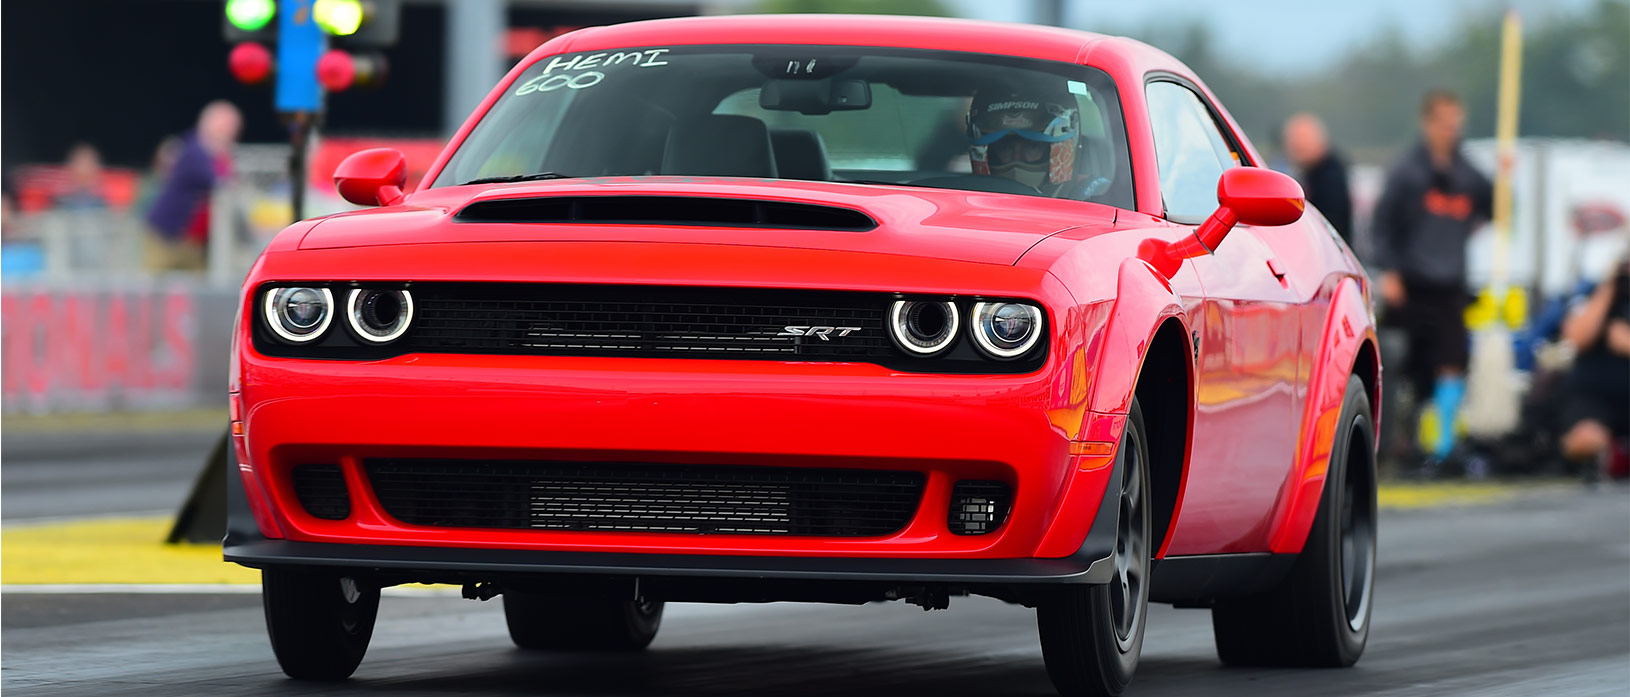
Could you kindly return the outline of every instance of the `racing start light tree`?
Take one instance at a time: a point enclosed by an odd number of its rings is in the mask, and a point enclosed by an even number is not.
[[[243,84],[260,84],[275,74],[275,108],[290,129],[291,153],[292,208],[295,219],[304,218],[305,160],[310,138],[322,117],[325,92],[339,92],[356,85],[378,86],[385,75],[385,60],[377,51],[394,44],[398,36],[400,0],[225,0],[223,17],[223,38],[233,46],[228,59],[229,70]],[[330,36],[342,48],[329,49]],[[365,53],[350,53],[345,48],[370,51]],[[275,45],[275,55],[268,45]]]
[[[376,53],[357,56],[340,49],[328,50],[329,35],[341,47],[375,51],[394,45],[398,34],[399,0],[225,0],[223,16],[223,37],[232,47],[227,63],[234,77],[244,84],[260,84],[275,74],[276,109],[290,129],[291,150],[290,165],[292,211],[296,220],[303,218],[307,147],[323,112],[323,91],[339,91],[354,84],[377,85],[384,75],[384,58]],[[234,477],[229,430],[218,440],[177,515],[167,538],[169,543],[219,541],[226,529],[226,477]],[[275,60],[268,45],[276,46]]]

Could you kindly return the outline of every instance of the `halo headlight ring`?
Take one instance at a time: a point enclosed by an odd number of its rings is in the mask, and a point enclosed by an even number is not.
[[[332,321],[335,309],[332,293],[327,287],[295,286],[274,287],[265,292],[263,314],[264,323],[281,340],[293,344],[308,343],[324,335]],[[300,291],[311,291],[319,294],[322,304],[321,318],[308,329],[304,329],[283,310],[288,299]]]
[[[889,313],[889,333],[895,344],[910,354],[921,357],[936,355],[948,349],[955,341],[960,325],[960,316],[955,303],[946,302],[897,300],[892,303]]]
[[[350,291],[347,300],[346,315],[349,327],[356,337],[367,344],[385,344],[399,339],[411,326],[414,315],[414,306],[411,292],[403,289],[357,288]],[[382,312],[390,316],[381,316]]]
[[[1032,349],[1040,339],[1043,332],[1043,313],[1039,307],[1023,303],[1001,302],[977,302],[973,308],[970,329],[976,344],[983,352],[994,358],[1008,360],[1022,356]],[[1018,337],[1003,336],[996,325],[998,321],[1025,323],[1026,331]],[[1010,308],[1019,308],[1017,316],[999,317],[999,313]]]

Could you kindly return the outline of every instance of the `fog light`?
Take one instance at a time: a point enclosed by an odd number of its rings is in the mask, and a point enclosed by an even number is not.
[[[1011,489],[1006,483],[994,481],[966,480],[957,482],[952,491],[948,521],[949,530],[955,535],[979,535],[989,533],[1000,527],[1005,521],[1011,506]]]

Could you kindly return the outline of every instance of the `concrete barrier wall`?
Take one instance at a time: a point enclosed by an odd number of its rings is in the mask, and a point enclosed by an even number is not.
[[[224,407],[231,336],[237,289],[208,284],[201,279],[179,277],[151,279],[7,283],[0,288],[0,376],[4,378],[0,407],[5,413],[37,413],[139,411]]]

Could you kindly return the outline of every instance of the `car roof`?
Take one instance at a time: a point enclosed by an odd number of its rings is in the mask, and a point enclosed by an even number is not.
[[[675,45],[804,44],[808,45],[879,46],[963,51],[1079,63],[1089,46],[1109,37],[1095,33],[1037,25],[941,18],[877,15],[816,15],[736,15],[661,19],[587,28],[564,35],[539,46],[524,62],[529,63],[539,57],[557,53]]]

